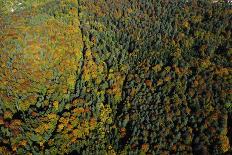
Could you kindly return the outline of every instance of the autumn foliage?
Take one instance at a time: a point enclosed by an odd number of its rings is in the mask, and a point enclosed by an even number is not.
[[[111,155],[118,154],[214,154],[230,153],[232,136],[231,113],[232,92],[231,85],[231,52],[231,18],[232,12],[231,4],[225,1],[213,2],[209,0],[203,1],[135,0],[78,0],[52,1],[34,1],[12,12],[0,13],[0,154],[107,154]]]

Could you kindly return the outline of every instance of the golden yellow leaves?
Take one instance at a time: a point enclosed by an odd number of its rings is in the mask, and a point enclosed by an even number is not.
[[[114,149],[111,145],[108,146],[108,150],[107,154],[112,155],[116,155],[116,151]]]
[[[75,89],[76,79],[76,75],[70,75],[67,80],[67,83],[70,89],[70,90],[74,90]]]
[[[122,90],[123,83],[125,79],[125,75],[122,74],[118,72],[111,72],[113,73],[109,73],[108,78],[108,80],[113,80],[113,83],[110,89],[107,90],[107,93],[110,94],[114,95],[114,98],[116,102],[119,102],[121,100]]]
[[[66,6],[68,4],[72,4],[72,3],[76,5],[77,5],[77,2],[79,1],[75,0],[64,0],[66,1],[61,1],[61,6]]]
[[[83,70],[84,70],[83,75],[84,82],[85,81],[90,81],[91,79],[96,81],[97,84],[101,84],[99,83],[104,79],[102,78],[106,75],[104,75],[104,67],[103,63],[101,63],[97,64],[93,59],[92,52],[88,49],[86,52],[85,57],[87,58],[83,61],[85,61],[85,64]]]
[[[132,13],[133,11],[133,9],[131,7],[127,9],[128,14]]]
[[[171,76],[166,76],[164,79],[165,82],[167,82],[171,80],[172,79]]]
[[[163,80],[161,79],[160,78],[157,82],[157,86],[159,86],[163,84]]]
[[[112,122],[112,117],[111,119],[110,115],[112,112],[112,110],[109,105],[105,105],[105,106],[101,103],[100,103],[102,107],[101,106],[100,117],[101,122],[108,123],[106,124],[111,124]]]
[[[17,150],[17,145],[15,144],[11,146],[12,149],[15,153]]]
[[[31,102],[26,100],[23,102],[22,100],[19,104],[19,109],[23,111],[24,111],[28,110],[31,104]]]
[[[36,141],[40,147],[40,151],[44,144],[44,139],[49,138],[49,134],[56,128],[57,121],[59,117],[56,113],[57,113],[60,107],[59,102],[64,99],[64,96],[71,93],[75,87],[76,78],[79,73],[82,56],[82,50],[83,46],[81,32],[79,28],[79,21],[76,17],[77,13],[77,8],[72,6],[70,10],[66,11],[72,16],[68,17],[69,22],[53,17],[44,20],[45,22],[36,21],[32,24],[31,19],[37,18],[37,15],[43,17],[41,14],[27,13],[26,18],[23,10],[18,17],[13,15],[12,19],[1,31],[0,39],[2,44],[0,50],[1,55],[0,60],[0,97],[4,105],[4,117],[0,116],[0,125],[5,124],[10,131],[11,136],[16,136],[18,131],[20,131],[20,126],[26,126],[30,128],[25,132],[27,140],[17,139],[17,143],[20,145],[15,145],[14,142],[8,142],[3,144],[12,144],[12,150],[17,151],[28,145],[32,141]],[[59,130],[67,129],[71,131],[81,123],[81,125],[86,126],[82,121],[78,122],[78,117],[70,116],[71,121],[67,120],[67,126],[59,122],[58,127]],[[10,121],[18,110],[25,112],[28,117],[27,119],[27,123],[22,125],[21,120],[15,119]],[[40,107],[42,106],[50,109],[45,113],[37,111],[36,107]],[[35,106],[27,113],[28,109],[37,102],[38,96],[40,101],[40,106]],[[1,27],[6,24],[4,20],[0,24]],[[1,152],[4,149],[0,149],[0,154],[6,154]],[[77,0],[69,0],[77,3]],[[36,119],[30,120],[31,116]],[[44,100],[44,96],[49,97]],[[68,138],[72,136],[72,131]],[[50,140],[48,144],[53,144]],[[83,130],[81,127],[79,131]],[[67,2],[66,0],[64,8]]]
[[[78,129],[74,129],[72,132],[74,136],[79,138],[83,136],[81,135],[83,134],[81,130]]]
[[[37,126],[33,129],[36,134],[36,136],[40,136],[40,138],[43,134],[48,133],[55,129],[57,121],[59,117],[57,114],[53,113],[49,113],[47,116],[39,117],[39,122]]]
[[[96,117],[98,117],[98,122],[95,122],[96,120],[91,119],[89,123],[90,123],[89,125],[91,126],[90,130],[91,130],[96,126],[97,130],[98,128],[99,135],[101,139],[105,137],[106,132],[110,132],[105,128],[106,124],[111,124],[113,122],[111,114],[112,112],[112,108],[111,110],[110,105],[104,105],[103,103],[99,103],[98,102],[97,107],[100,111],[100,115]]]
[[[162,65],[160,64],[158,64],[153,67],[152,68],[155,72],[156,73],[160,72],[162,69]]]
[[[63,126],[66,126],[68,123],[69,121],[70,120],[64,117],[61,117],[59,120],[59,122],[63,124]],[[61,125],[60,128],[63,128]]]
[[[10,128],[13,129],[18,127],[21,126],[22,122],[22,121],[18,119],[15,119],[11,121]]]
[[[53,104],[54,109],[57,111],[59,108],[59,102],[58,101],[54,101]]]
[[[217,67],[216,72],[215,70],[215,74],[222,77],[222,76],[226,76],[230,74],[231,74],[232,70],[232,69],[228,68],[221,67]]]
[[[64,124],[59,124],[58,127],[57,131],[59,132],[62,131],[65,126]]]
[[[149,150],[149,144],[145,143],[146,144],[142,144],[142,149],[145,153],[146,152]]]
[[[72,102],[71,104],[74,106],[76,106],[78,104],[82,104],[86,102],[84,99],[79,98],[75,98]]]
[[[19,142],[19,146],[20,145],[25,147],[27,145],[27,141],[26,140],[22,140]]]
[[[203,17],[204,16],[198,15],[194,16],[192,16],[192,20],[190,20],[194,23],[198,23],[202,21]]]
[[[210,67],[211,63],[210,59],[208,57],[207,59],[201,60],[201,65],[200,63],[201,67],[201,68],[206,69]]]
[[[97,74],[95,73],[96,69],[95,71],[96,67],[97,66],[93,66],[93,62],[89,62],[88,65],[87,63],[85,67],[84,65],[84,70],[83,77],[85,81],[89,81],[91,79],[91,75],[95,76],[93,75]],[[87,52],[88,54],[88,51]]]
[[[83,113],[85,111],[84,108],[75,108],[72,112],[76,115]]]
[[[50,120],[59,118],[58,117],[58,115],[54,113],[49,113],[47,116],[47,118]]]
[[[53,127],[49,124],[47,123],[45,123],[38,126],[38,127],[34,129],[35,132],[41,134],[42,134],[47,131],[51,128]]]
[[[221,143],[221,148],[224,153],[228,151],[230,148],[229,138],[225,135],[221,135],[220,134],[219,139]]]
[[[77,16],[78,15],[77,12],[77,8],[72,8],[69,10],[69,14],[76,16],[75,15]]]
[[[95,128],[97,124],[97,122],[95,118],[91,118],[89,124],[90,130],[96,129]]]
[[[176,48],[176,50],[173,54],[173,56],[175,59],[179,59],[181,56],[181,49],[180,48]]]
[[[18,103],[18,106],[16,110],[17,95],[20,94],[23,98],[43,92],[42,94],[47,93],[48,96],[52,96],[55,92],[59,94],[59,100],[63,97],[68,97],[65,95],[74,90],[75,86],[75,79],[79,72],[77,72],[81,63],[83,45],[81,32],[79,28],[79,21],[76,17],[77,13],[78,13],[76,8],[72,7],[69,11],[70,16],[68,24],[56,18],[49,18],[44,20],[44,22],[35,22],[35,24],[31,24],[31,19],[40,15],[30,12],[26,13],[22,12],[22,16],[12,17],[13,19],[9,26],[4,27],[3,34],[1,38],[3,42],[1,50],[8,51],[6,52],[1,52],[0,66],[4,67],[0,71],[0,77],[1,88],[0,97],[9,109],[14,112],[17,110],[27,111],[30,106],[36,102],[36,99],[30,99],[28,98]],[[6,94],[7,87],[12,87],[11,92],[14,95],[9,98]],[[7,62],[9,58],[14,58],[12,62],[12,68],[7,68]],[[64,6],[66,6],[68,2],[64,2]],[[14,44],[10,43],[14,38]],[[23,16],[27,14],[27,17]],[[31,18],[27,18],[29,15]]]
[[[184,21],[182,24],[184,28],[190,28],[190,25],[188,21]]]
[[[6,147],[2,146],[0,146],[0,154],[5,155],[11,155],[11,153],[9,153],[9,151]]]
[[[62,135],[66,134],[71,140],[68,140],[72,143],[74,143],[76,142],[78,138],[82,138],[88,135],[90,131],[91,130],[95,129],[97,123],[95,119],[90,119],[89,121],[84,119],[80,119],[79,116],[84,116],[85,114],[90,112],[89,108],[77,107],[79,108],[74,108],[71,112],[67,112],[63,113],[62,117],[59,119],[57,127],[57,132],[63,133],[62,134]],[[81,99],[76,98],[70,106],[75,107],[76,107],[78,103],[80,104],[84,101]]]
[[[12,119],[13,115],[14,114],[10,111],[5,111],[4,114],[4,119]]]
[[[122,16],[122,12],[119,8],[118,10],[115,10],[114,12],[114,16],[117,20],[118,19]],[[128,12],[130,11],[129,9]]]
[[[190,115],[191,111],[191,109],[187,107],[185,110],[186,113]]]
[[[176,65],[173,65],[172,68],[178,76],[182,76],[186,74],[190,73],[190,72],[189,68],[185,67],[180,67]]]
[[[167,66],[163,69],[165,69],[166,73],[169,73],[171,69],[171,67],[169,66]]]

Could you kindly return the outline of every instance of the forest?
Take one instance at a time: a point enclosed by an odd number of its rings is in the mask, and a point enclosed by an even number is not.
[[[67,0],[0,0],[0,155],[119,155],[232,155],[232,4],[230,0]]]

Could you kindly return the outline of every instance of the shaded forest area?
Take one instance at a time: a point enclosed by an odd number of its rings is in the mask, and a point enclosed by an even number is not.
[[[231,154],[232,134],[232,63],[232,39],[231,35],[232,23],[232,7],[231,3],[224,1],[213,2],[209,0],[176,1],[163,0],[92,0],[38,1],[27,0],[14,6],[6,5],[0,0],[0,4],[4,6],[0,10],[0,154],[6,155],[11,154],[88,154],[107,154],[111,155],[118,154],[144,155],[157,154],[177,154],[181,155],[194,154],[198,155],[205,154],[219,155],[224,154]]]

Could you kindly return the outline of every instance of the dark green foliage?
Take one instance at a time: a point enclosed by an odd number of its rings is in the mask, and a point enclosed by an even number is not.
[[[116,68],[120,70],[120,65],[129,64],[128,69],[125,73],[126,77],[123,83],[122,99],[119,104],[110,102],[114,112],[117,111],[115,118],[118,128],[125,128],[126,132],[123,136],[119,136],[114,148],[119,154],[122,150],[136,153],[137,149],[143,149],[143,146],[150,145],[149,149],[144,151],[156,154],[160,152],[179,153],[186,153],[190,154],[193,150],[192,145],[199,145],[204,146],[210,152],[214,154],[216,150],[211,148],[218,148],[218,151],[228,151],[229,147],[227,136],[224,132],[227,127],[226,123],[228,114],[224,106],[228,104],[229,91],[231,82],[229,82],[231,71],[230,57],[231,43],[228,38],[231,38],[231,8],[229,4],[223,3],[213,3],[205,1],[180,2],[174,1],[107,1],[104,3],[100,1],[93,1],[89,0],[80,2],[83,9],[82,14],[86,13],[81,20],[83,25],[84,35],[90,38],[95,37],[96,43],[92,45],[92,51],[96,51],[100,54],[102,59],[107,62],[108,68]],[[104,31],[99,30],[97,26],[90,26],[92,24],[104,25]],[[225,139],[220,144],[215,142],[219,139]],[[88,33],[93,31],[93,35]]]

